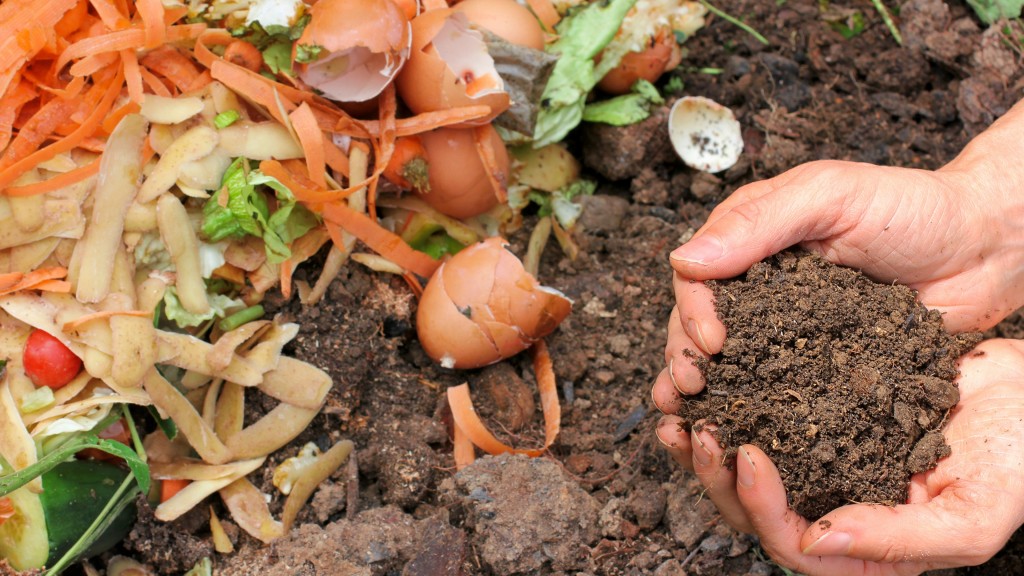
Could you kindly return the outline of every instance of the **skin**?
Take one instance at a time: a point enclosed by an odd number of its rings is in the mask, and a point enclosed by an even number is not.
[[[916,290],[924,305],[942,312],[946,328],[953,332],[990,328],[1024,304],[1024,172],[1017,161],[1024,152],[1024,103],[1020,103],[970,144],[954,161],[934,172],[831,161],[807,163],[772,179],[744,186],[717,207],[691,240],[671,253],[676,304],[669,320],[666,366],[655,382],[651,396],[664,415],[655,433],[675,461],[695,472],[727,522],[739,530],[758,534],[764,550],[782,565],[805,574],[919,574],[927,570],[981,564],[993,556],[1024,521],[1024,341],[988,340],[960,359],[960,402],[952,411],[943,433],[953,452],[932,470],[912,477],[907,504],[892,507],[860,503],[842,507],[819,519],[804,519],[789,509],[779,473],[768,457],[755,446],[742,446],[732,471],[722,465],[723,452],[707,429],[696,436],[686,432],[674,413],[684,395],[699,392],[705,384],[686,351],[705,356],[720,352],[727,333],[715,314],[711,292],[701,281],[737,276],[759,260],[797,243],[833,262],[858,269],[878,281],[903,283]]]

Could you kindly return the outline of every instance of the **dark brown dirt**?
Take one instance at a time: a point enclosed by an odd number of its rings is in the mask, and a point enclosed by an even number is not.
[[[271,468],[310,440],[326,446],[344,435],[356,441],[356,466],[341,471],[313,497],[293,535],[268,548],[241,533],[234,554],[213,556],[219,574],[311,574],[450,574],[737,575],[783,574],[761,555],[755,539],[725,527],[694,476],[683,472],[659,451],[651,434],[658,415],[650,402],[650,386],[663,365],[666,322],[673,303],[667,254],[703,223],[712,207],[744,183],[775,175],[804,161],[830,158],[934,169],[951,160],[968,141],[1022,96],[1020,52],[1001,41],[997,29],[983,30],[962,1],[918,0],[885,2],[898,12],[906,46],[898,47],[869,3],[833,0],[825,12],[817,0],[741,0],[718,4],[768,36],[768,47],[722,19],[714,19],[687,44],[689,55],[676,73],[687,94],[708,96],[732,108],[744,128],[745,152],[738,166],[716,176],[693,172],[665,152],[663,126],[657,119],[629,128],[587,126],[569,143],[600,187],[589,199],[576,237],[584,252],[572,262],[551,245],[541,261],[540,279],[575,299],[574,312],[548,340],[562,394],[562,433],[525,494],[487,458],[458,476],[453,468],[443,400],[445,388],[469,380],[484,421],[504,440],[523,447],[541,445],[544,434],[537,409],[530,414],[517,378],[535,388],[528,362],[514,357],[486,390],[478,387],[483,371],[449,372],[430,363],[414,339],[415,300],[401,281],[349,266],[323,304],[306,310],[293,302],[278,307],[303,327],[292,353],[328,370],[336,382],[324,412],[296,442],[274,455],[252,480],[272,496],[271,509],[279,513],[282,499],[270,485]],[[1013,541],[1005,552],[986,565],[957,573],[1001,575],[1020,571],[1024,542]],[[123,551],[169,574],[177,571],[162,563],[175,544],[143,546],[137,537]],[[590,501],[598,510],[596,526],[566,527],[567,506]],[[828,22],[858,10],[866,23],[862,33],[846,40]],[[529,554],[504,560],[489,547],[492,537],[520,543]],[[511,239],[513,251],[523,255],[532,220]],[[208,539],[208,528],[172,524],[170,528]],[[525,505],[509,506],[495,497],[512,494]],[[306,266],[298,274],[315,280],[316,266]],[[559,544],[547,555],[535,539]]]
[[[680,413],[690,424],[703,419],[717,426],[717,435],[733,465],[739,445],[750,443],[760,446],[779,467],[793,509],[811,520],[852,502],[905,503],[910,475],[929,469],[950,452],[940,433],[948,411],[958,401],[956,360],[980,342],[981,334],[950,335],[944,330],[940,314],[917,303],[913,291],[903,286],[876,283],[855,271],[830,264],[818,256],[786,251],[753,266],[743,278],[709,283],[715,295],[717,311],[728,331],[721,354],[697,361],[708,384],[707,390],[684,403]]]

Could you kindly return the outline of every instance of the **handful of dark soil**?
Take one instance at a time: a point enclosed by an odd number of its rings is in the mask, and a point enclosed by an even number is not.
[[[704,392],[687,400],[679,413],[688,423],[703,419],[718,425],[718,439],[731,460],[740,444],[751,443],[761,447],[778,466],[794,510],[813,520],[840,506],[856,502],[905,503],[910,475],[930,468],[950,451],[940,432],[948,411],[958,400],[956,359],[980,342],[980,334],[949,335],[943,328],[940,314],[917,303],[914,292],[905,286],[879,284],[851,269],[835,266],[814,255],[789,251],[754,265],[743,278],[708,283],[716,297],[717,312],[728,330],[723,352],[707,361],[697,361],[708,385]]]

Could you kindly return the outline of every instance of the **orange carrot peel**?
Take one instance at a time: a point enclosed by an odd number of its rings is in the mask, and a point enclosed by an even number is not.
[[[560,430],[561,409],[558,400],[556,381],[549,352],[543,340],[539,340],[532,348],[534,370],[540,394],[545,426],[545,442],[541,448],[525,449],[508,446],[496,438],[481,420],[473,408],[468,383],[447,389],[447,398],[454,420],[456,439],[461,432],[475,446],[492,455],[506,453],[523,454],[533,457],[540,456],[553,444]],[[460,460],[466,458],[464,454],[457,456],[457,467]]]

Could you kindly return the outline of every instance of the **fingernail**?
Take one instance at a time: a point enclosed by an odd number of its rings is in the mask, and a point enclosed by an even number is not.
[[[712,461],[712,455],[704,443],[700,439],[696,430],[692,430],[692,435],[694,442],[699,448],[698,450],[693,450],[693,454],[694,458],[700,466],[705,467],[710,465]]]
[[[724,248],[718,239],[705,235],[690,241],[676,249],[670,254],[670,258],[674,260],[687,262],[695,264],[706,265],[720,258],[724,252]]]
[[[676,443],[670,443],[665,441],[662,436],[661,433],[662,428],[667,428],[670,426],[679,426],[676,423],[663,417],[659,421],[655,430],[656,436],[660,443],[666,447],[671,448],[676,447]]]
[[[686,327],[686,332],[693,338],[696,345],[705,353],[709,355],[712,354],[705,340],[699,323],[693,319],[688,319]]]
[[[836,556],[847,555],[850,551],[854,540],[850,534],[843,532],[827,532],[805,549],[803,550],[803,554],[817,556]]]
[[[669,367],[668,367],[670,379],[676,391],[682,394],[682,392],[677,384],[676,379],[674,373],[674,357],[670,358]]]
[[[737,468],[737,480],[744,488],[752,488],[755,482],[756,468],[751,458],[744,448],[740,447],[737,451],[746,464],[738,463]]]

